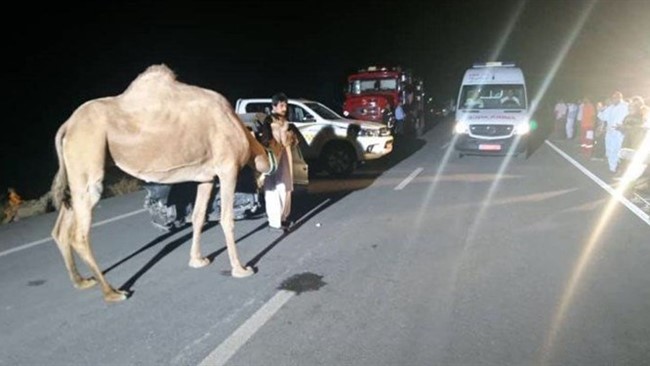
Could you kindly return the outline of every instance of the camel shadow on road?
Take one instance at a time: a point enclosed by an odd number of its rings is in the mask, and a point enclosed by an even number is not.
[[[307,189],[294,192],[291,217],[295,221],[290,231],[281,234],[261,250],[245,264],[257,270],[257,266],[269,252],[313,217],[327,209],[353,192],[367,188],[384,172],[422,148],[426,142],[422,139],[402,137],[396,140],[394,151],[387,156],[361,165],[351,176],[344,178],[335,178],[325,175],[315,175],[310,178],[310,183]],[[142,276],[153,268],[161,260],[181,246],[190,244],[192,238],[191,223],[162,234],[104,270],[104,274],[115,270],[123,264],[146,251],[159,245],[179,233],[188,230],[186,233],[161,247],[142,267],[120,286],[120,290],[128,292],[130,297],[133,293],[133,287]],[[236,239],[237,243],[268,227],[268,223],[264,219],[263,222]],[[226,251],[225,246],[205,256],[212,262]],[[203,232],[210,230],[219,225],[218,221],[208,220],[204,226]],[[265,217],[262,213],[251,219],[258,220]],[[194,197],[189,197],[191,203]]]

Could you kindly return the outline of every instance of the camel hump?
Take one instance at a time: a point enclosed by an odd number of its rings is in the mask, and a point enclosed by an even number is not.
[[[152,92],[167,90],[177,83],[175,73],[168,67],[164,64],[150,66],[143,72],[138,75],[131,83],[123,94],[124,97],[128,98],[132,97],[139,100],[142,95],[151,95]]]
[[[134,80],[133,83],[143,82],[152,80],[157,81],[170,82],[176,80],[176,75],[167,65],[163,64],[157,65],[151,65]]]

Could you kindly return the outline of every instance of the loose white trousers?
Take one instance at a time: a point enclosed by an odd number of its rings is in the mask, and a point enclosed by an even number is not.
[[[266,177],[264,182],[265,198],[265,204],[268,220],[271,227],[279,228],[283,221],[287,220],[291,211],[291,197],[293,189],[293,178],[291,162],[292,157],[290,148],[287,148],[280,158],[277,171],[273,174]]]

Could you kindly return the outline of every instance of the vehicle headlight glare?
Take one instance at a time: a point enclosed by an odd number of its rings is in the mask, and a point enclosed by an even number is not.
[[[521,123],[517,125],[515,131],[517,135],[524,135],[529,133],[530,131],[530,124],[527,122],[523,123]]]
[[[465,134],[469,133],[469,127],[466,123],[462,121],[458,121],[455,126],[454,131],[457,134]]]

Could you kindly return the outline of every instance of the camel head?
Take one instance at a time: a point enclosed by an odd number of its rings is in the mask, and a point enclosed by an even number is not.
[[[280,143],[271,138],[271,140],[268,147],[265,147],[255,140],[255,146],[252,146],[252,154],[248,164],[258,172],[265,175],[273,174],[276,170],[280,159],[284,151],[285,147]]]
[[[250,132],[249,139],[251,149],[251,153],[248,165],[260,173],[267,174],[272,174],[275,170],[280,159],[285,150],[290,148],[298,144],[299,140],[293,126],[290,128],[290,124],[286,123],[279,126],[273,124],[270,138],[268,138],[268,146],[265,147],[258,139],[262,139],[262,133],[258,132],[260,135]],[[259,113],[255,117],[259,126],[263,126],[266,115]]]

